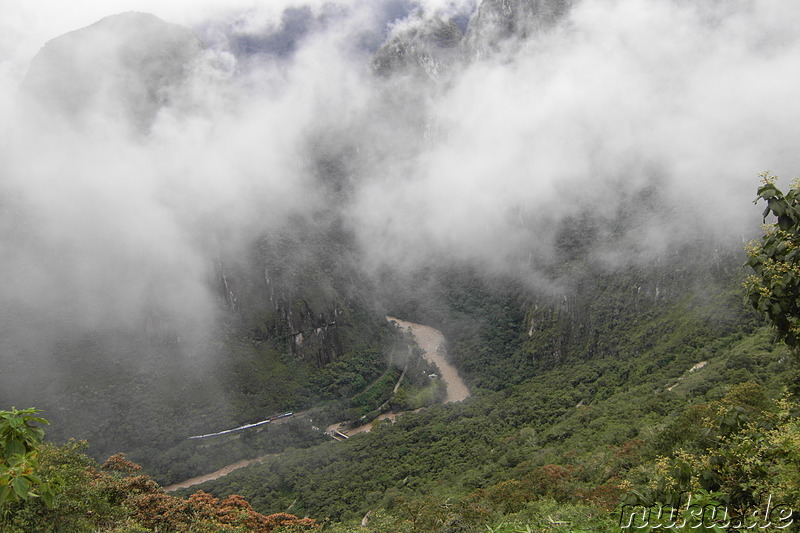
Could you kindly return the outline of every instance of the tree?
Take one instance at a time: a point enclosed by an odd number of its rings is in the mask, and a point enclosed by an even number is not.
[[[745,284],[747,297],[755,309],[766,315],[776,328],[779,339],[784,341],[796,356],[800,355],[800,179],[793,180],[791,190],[784,195],[776,186],[777,178],[768,172],[761,173],[762,183],[757,192],[756,204],[763,199],[767,204],[763,213],[764,233],[760,241],[753,241],[746,246],[747,263],[756,273],[747,277]],[[772,214],[774,222],[767,224],[767,220]]]

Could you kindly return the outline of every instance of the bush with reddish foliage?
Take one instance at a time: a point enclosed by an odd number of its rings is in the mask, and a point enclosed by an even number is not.
[[[295,526],[306,529],[312,529],[316,527],[315,521],[310,519],[301,519],[287,513],[278,513],[266,516],[253,510],[251,505],[243,497],[236,495],[231,495],[221,501],[217,498],[202,491],[199,491],[189,497],[187,502],[188,508],[198,516],[204,519],[226,525],[248,528],[247,530],[262,533],[268,533],[282,526]]]
[[[39,498],[17,503],[6,513],[0,514],[0,531],[12,533],[21,533],[29,531],[67,533],[89,531],[103,532],[151,530],[163,533],[193,532],[268,533],[285,526],[292,526],[295,531],[309,531],[317,528],[315,521],[283,513],[264,515],[256,512],[246,500],[235,494],[221,500],[201,490],[186,500],[165,493],[161,487],[147,475],[140,474],[141,467],[125,459],[122,454],[113,455],[100,467],[80,451],[86,444],[72,442],[58,448],[45,444],[41,444],[41,473],[43,480],[61,487],[52,506],[46,506]]]

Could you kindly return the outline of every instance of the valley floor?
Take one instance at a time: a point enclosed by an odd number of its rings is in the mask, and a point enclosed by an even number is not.
[[[442,380],[445,384],[447,393],[443,403],[456,402],[461,401],[469,397],[470,393],[468,388],[456,369],[447,359],[444,335],[438,330],[426,325],[414,323],[387,316],[387,320],[396,323],[399,327],[409,331],[423,352],[423,357],[429,362],[437,366]],[[266,458],[277,454],[269,454],[250,459],[243,459],[227,465],[213,472],[165,486],[164,491],[169,492],[190,487],[221,478],[238,469],[257,463],[263,462]],[[349,436],[371,431],[373,421],[363,425],[345,430],[342,423],[331,424],[326,429],[327,434],[337,431]],[[390,412],[381,414],[374,420],[378,421],[388,419],[394,422],[397,417],[407,413],[417,411]],[[295,417],[300,417],[309,412],[295,413]],[[284,418],[270,423],[286,422]]]

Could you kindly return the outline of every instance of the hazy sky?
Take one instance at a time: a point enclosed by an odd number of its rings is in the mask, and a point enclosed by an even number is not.
[[[247,24],[240,24],[240,28],[255,32],[261,31],[279,22],[283,10],[289,7],[308,6],[317,11],[327,4],[352,5],[369,5],[363,0],[348,0],[333,2],[329,0],[272,0],[266,1],[244,0],[81,0],[74,2],[62,2],[58,0],[0,0],[0,63],[13,76],[23,76],[29,61],[47,41],[62,34],[87,26],[106,16],[128,11],[138,11],[151,13],[169,22],[196,27],[212,21],[244,19]],[[474,0],[414,0],[415,4],[426,6],[427,10],[445,13],[452,12],[474,4]],[[381,2],[370,2],[374,4],[393,4],[392,0]],[[406,0],[395,0],[396,4],[411,3]]]
[[[380,80],[370,73],[367,51],[354,44],[368,28],[374,36],[392,13],[409,2],[344,2],[331,23],[318,22],[332,9],[324,1],[122,1],[73,2],[0,0],[0,190],[3,194],[0,241],[5,279],[15,280],[0,289],[0,305],[38,314],[43,300],[50,312],[76,315],[90,328],[137,318],[151,308],[189,322],[211,320],[215,304],[209,285],[221,253],[236,250],[256,235],[280,226],[293,214],[310,212],[331,202],[314,171],[315,149],[323,146],[328,154],[348,154],[343,214],[361,242],[367,264],[419,265],[438,253],[504,269],[523,269],[531,258],[552,256],[552,238],[561,221],[583,217],[595,221],[602,235],[604,222],[632,219],[612,256],[618,261],[647,256],[697,234],[737,240],[761,222],[752,204],[759,171],[770,169],[788,180],[800,167],[800,100],[795,92],[800,78],[800,4],[776,1],[584,0],[559,26],[484,59],[452,66],[446,84],[417,83],[406,76]],[[169,22],[188,25],[208,40],[209,49],[192,64],[186,82],[172,89],[170,104],[159,110],[147,132],[132,132],[117,109],[114,88],[76,120],[56,120],[19,101],[18,89],[32,57],[51,39],[111,14],[131,10],[151,12]],[[284,7],[311,6],[310,29],[286,56],[248,58],[232,46],[231,37],[266,37],[280,30]],[[427,14],[464,12],[472,3],[426,0]],[[395,33],[419,23],[416,19],[395,26]],[[654,203],[641,208],[643,196]]]

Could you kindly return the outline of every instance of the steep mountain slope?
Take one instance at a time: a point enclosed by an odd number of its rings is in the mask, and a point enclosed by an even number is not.
[[[48,435],[58,442],[69,438],[90,439],[96,458],[125,449],[150,468],[173,480],[206,472],[218,453],[218,461],[317,442],[322,438],[308,427],[280,432],[265,431],[246,445],[221,447],[190,460],[202,446],[185,442],[188,436],[227,429],[282,412],[349,397],[384,371],[394,334],[374,300],[372,284],[359,269],[356,244],[334,206],[309,205],[276,224],[255,223],[243,230],[224,219],[203,219],[169,202],[192,203],[183,190],[174,198],[169,174],[136,176],[122,160],[123,172],[111,161],[107,180],[89,184],[84,191],[93,197],[85,214],[69,212],[60,236],[53,238],[44,215],[23,194],[6,198],[10,224],[2,230],[9,251],[9,271],[18,273],[21,288],[5,291],[0,334],[2,341],[2,403],[38,405],[54,425]],[[31,114],[55,132],[61,131],[88,150],[100,137],[109,143],[109,155],[118,154],[120,142],[158,151],[158,132],[151,131],[163,112],[171,118],[193,116],[186,109],[198,69],[215,67],[203,62],[204,46],[190,29],[167,23],[149,14],[123,13],[50,41],[33,60],[22,88]],[[111,211],[103,202],[131,212],[131,225],[121,226],[121,234],[105,235],[103,219],[94,220],[95,212]],[[86,178],[69,167],[61,179],[68,194],[80,194]],[[149,218],[148,202],[157,202],[157,211],[177,224],[170,230]],[[80,219],[86,234],[75,234],[71,216]],[[58,198],[50,211],[61,217],[65,202]],[[133,200],[112,191],[133,189]],[[321,185],[334,176],[319,175]],[[334,420],[345,407],[332,409]],[[145,202],[134,196],[144,189]],[[102,198],[107,188],[114,198]]]
[[[461,43],[463,36],[459,28],[454,22],[437,19],[432,19],[411,24],[406,30],[397,33],[378,49],[372,61],[373,68],[377,74],[384,76],[410,72],[434,82],[440,82],[446,79],[448,69],[453,68],[461,59]]]
[[[518,45],[522,41],[536,37],[554,26],[562,20],[575,0],[485,0],[480,3],[476,12],[470,21],[465,38],[465,49],[468,57],[476,59],[489,57],[501,51],[506,47]]]
[[[23,84],[23,89],[44,103],[51,112],[62,113],[72,117],[95,118],[121,116],[143,131],[149,127],[159,109],[170,102],[173,93],[185,82],[192,63],[202,53],[203,44],[189,28],[167,23],[150,14],[130,12],[105,18],[88,27],[59,37],[47,43],[34,58]],[[94,117],[85,116],[94,113]]]
[[[88,437],[95,457],[123,450],[162,482],[178,481],[247,457],[276,456],[206,485],[217,496],[242,493],[263,513],[287,511],[335,520],[359,520],[371,511],[384,531],[477,531],[525,509],[552,530],[569,529],[547,507],[583,512],[579,526],[608,532],[605,515],[627,492],[669,482],[664,459],[685,449],[700,456],[735,432],[782,415],[774,401],[791,379],[789,358],[741,301],[742,245],[751,226],[739,187],[714,188],[728,172],[746,174],[794,142],[756,139],[745,126],[763,113],[740,114],[751,70],[721,76],[723,91],[707,90],[705,72],[771,46],[754,70],[760,74],[786,68],[794,50],[745,32],[750,41],[727,47],[743,21],[736,14],[728,26],[680,3],[663,2],[652,12],[626,1],[603,7],[606,20],[642,16],[610,28],[583,4],[560,0],[484,0],[465,27],[437,13],[417,12],[395,22],[373,56],[346,15],[367,10],[288,9],[277,23],[229,30],[240,38],[223,50],[207,50],[190,31],[141,14],[123,14],[51,41],[34,61],[24,86],[33,126],[22,131],[31,152],[56,155],[14,160],[0,186],[14,192],[0,199],[0,251],[7,252],[9,285],[0,287],[0,402],[45,408],[54,441]],[[443,330],[450,354],[475,394],[460,404],[432,407],[343,442],[329,442],[318,428],[344,420],[364,422],[391,408],[398,352],[414,352],[385,321],[386,313]],[[688,36],[715,33],[705,61],[686,61],[685,45],[651,37],[671,33],[674,18]],[[190,439],[299,409],[304,416],[215,439]],[[761,103],[783,102],[769,119],[783,125],[796,98],[755,92]],[[710,473],[703,490],[723,487]],[[118,202],[123,193],[134,193],[135,202]],[[693,465],[687,480],[705,472]]]
[[[439,289],[450,303],[440,308],[448,339],[478,392],[464,403],[433,407],[344,442],[287,454],[206,485],[214,494],[242,493],[263,512],[279,510],[289,505],[315,516],[349,520],[384,508],[402,517],[420,494],[427,501],[450,497],[465,520],[471,499],[505,512],[519,508],[501,486],[519,486],[521,502],[553,497],[562,502],[591,502],[599,508],[613,508],[624,492],[619,480],[636,478],[639,464],[693,441],[675,436],[687,406],[720,400],[731,386],[754,380],[769,397],[779,396],[790,364],[783,349],[772,344],[756,317],[743,306],[738,286],[740,254],[723,258],[713,265],[693,264],[686,254],[674,255],[682,270],[653,265],[630,271],[599,273],[590,267],[572,272],[571,279],[583,278],[576,293],[565,300],[522,289],[507,280],[483,280],[465,273],[448,276]],[[314,483],[307,483],[309,471],[314,471]]]

